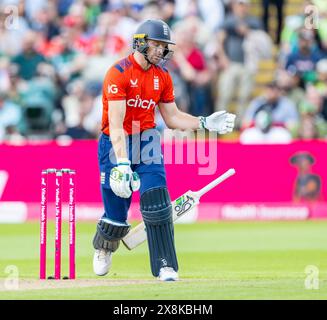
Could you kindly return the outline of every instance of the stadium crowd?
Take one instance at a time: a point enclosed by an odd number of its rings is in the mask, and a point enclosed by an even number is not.
[[[0,0],[0,141],[17,142],[29,139],[55,138],[66,136],[76,139],[92,139],[98,137],[101,127],[102,97],[102,81],[108,68],[116,61],[131,52],[132,36],[139,22],[148,18],[158,18],[167,22],[172,29],[177,45],[173,47],[174,57],[165,65],[171,72],[175,86],[176,101],[179,108],[195,115],[208,115],[212,112],[224,109],[237,113],[237,138],[244,143],[286,143],[295,139],[327,138],[327,2],[323,0],[306,1],[298,15],[288,16],[283,15],[284,0],[262,0],[263,18],[251,15],[251,0],[160,0],[156,1],[140,0],[24,0]],[[260,61],[269,59],[277,62],[273,81],[267,83],[262,93],[254,96],[255,80]],[[268,6],[271,1],[278,7],[277,35],[272,37],[268,34],[269,22]],[[318,9],[319,21],[306,8],[312,4]],[[163,129],[164,125],[158,113],[158,128]]]

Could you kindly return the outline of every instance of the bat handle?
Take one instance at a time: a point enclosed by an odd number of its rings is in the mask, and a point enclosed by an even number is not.
[[[206,193],[225,180],[236,173],[235,169],[231,168],[223,174],[201,189],[199,191],[195,192],[196,194],[199,198],[204,194]]]

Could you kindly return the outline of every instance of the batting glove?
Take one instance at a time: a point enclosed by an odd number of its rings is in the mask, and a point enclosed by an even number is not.
[[[226,111],[219,111],[214,113],[207,117],[199,117],[199,128],[202,129],[206,129],[210,131],[216,131],[220,134],[225,134],[233,131],[233,127],[234,129],[236,115],[231,113],[227,113]]]
[[[112,169],[110,173],[110,185],[113,192],[118,196],[124,198],[129,198],[132,194],[133,191],[139,190],[140,186],[140,181],[139,177],[137,173],[132,171],[130,165],[130,160],[123,158],[117,160],[117,166]]]

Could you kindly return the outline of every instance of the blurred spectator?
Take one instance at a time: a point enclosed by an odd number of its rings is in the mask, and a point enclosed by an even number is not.
[[[31,20],[30,24],[32,30],[43,34],[45,43],[46,43],[50,40],[55,36],[56,36],[60,33],[60,29],[58,24],[56,6],[51,2],[45,2],[38,10],[34,12],[34,16],[33,20]]]
[[[247,128],[241,133],[240,138],[240,142],[243,144],[284,144],[292,142],[292,137],[289,131],[285,128],[281,126],[274,126],[271,111],[269,108],[262,108],[257,111],[254,117],[254,127]]]
[[[327,60],[325,59],[324,59],[319,61],[317,65],[318,79],[317,84],[316,82],[315,87],[321,96],[322,98],[322,105],[320,114],[325,123],[327,124]]]
[[[88,82],[92,82],[97,84],[101,89],[102,82],[104,78],[107,71],[108,65],[113,64],[116,60],[117,56],[107,55],[104,54],[105,50],[105,39],[102,37],[98,37],[93,44],[92,50],[92,54],[85,60],[81,75],[82,79]]]
[[[58,89],[55,85],[55,75],[53,67],[51,65],[42,63],[38,65],[36,69],[36,74],[34,78],[27,82],[20,92],[23,111],[24,123],[23,134],[31,134],[39,132],[44,133],[49,130],[52,120],[52,115],[56,105],[56,101],[58,93]]]
[[[143,8],[139,15],[139,21],[150,19],[163,19],[163,14],[161,11],[161,9],[158,1],[152,0],[153,1],[148,1],[148,2],[144,4]]]
[[[101,133],[102,119],[102,95],[100,94],[94,99],[93,104],[89,113],[84,117],[83,124],[84,128],[94,136],[92,137],[99,137],[100,133]]]
[[[74,139],[94,139],[96,135],[94,135],[85,128],[84,123],[85,119],[91,111],[94,103],[94,99],[91,94],[86,91],[82,93],[78,102],[78,106],[75,110],[75,117],[74,121],[69,123],[61,124],[57,128],[57,135],[59,136],[61,135],[68,136]]]
[[[222,28],[219,32],[218,37],[218,54],[223,71],[220,77],[218,94],[219,98],[216,104],[216,110],[229,109],[231,100],[236,90],[239,89],[238,100],[238,104],[236,112],[240,121],[245,107],[247,103],[252,90],[254,75],[245,67],[245,58],[243,44],[245,38],[251,29],[260,29],[261,25],[258,19],[248,15],[249,7],[248,0],[233,0],[232,5],[232,13],[227,17],[223,24]]]
[[[176,55],[175,52],[172,59],[168,61],[167,66],[170,72],[174,85],[174,89],[175,101],[178,106],[178,108],[185,112],[189,110],[190,108],[190,98],[187,91],[188,90],[186,82],[183,78],[177,63],[176,62]],[[156,112],[156,116],[159,120],[157,120],[156,123],[160,120],[162,123],[162,128],[164,128],[165,127],[164,122],[161,118],[160,113]],[[178,53],[177,55],[177,60],[178,58]]]
[[[86,11],[87,9],[83,2],[74,2],[69,8],[68,14],[63,18],[62,23],[62,31],[66,33],[66,37],[67,37],[73,49],[80,53],[88,54],[92,46],[92,42],[94,38],[94,34],[92,32],[88,32],[88,27],[86,19]]]
[[[327,125],[327,98],[325,97],[324,96],[323,101],[321,113],[322,118],[325,124]],[[327,133],[325,136],[327,137]]]
[[[251,30],[244,39],[243,45],[244,55],[244,65],[246,69],[250,74],[254,74],[258,72],[258,69],[260,60],[268,60],[272,58],[273,44],[271,39],[269,35],[265,32],[261,30]]]
[[[190,98],[189,112],[195,115],[208,114],[212,112],[211,107],[212,103],[211,98],[211,90],[209,81],[211,80],[211,74],[206,64],[206,61],[203,53],[195,42],[194,31],[192,22],[189,24],[180,25],[180,27],[175,29],[176,47],[174,47],[174,52],[173,61],[176,67],[175,73],[176,71],[186,83],[187,93]]]
[[[5,13],[5,4],[0,2],[0,55],[12,56],[16,55],[20,53],[22,49],[23,40],[26,34],[29,30],[28,24],[26,20],[23,16],[23,10],[19,10],[18,13],[20,15],[13,17],[12,15],[13,13],[9,14]]]
[[[118,3],[111,6],[110,10],[109,23],[109,34],[113,34],[121,37],[124,42],[125,46],[130,50],[132,46],[130,45],[132,37],[135,31],[136,26],[135,24],[135,20],[130,17],[126,16],[126,9],[124,5]]]
[[[214,41],[214,34],[209,31],[206,27],[204,23],[198,16],[194,15],[184,18],[182,21],[176,22],[173,28],[173,33],[174,33],[173,37],[175,38],[175,30],[181,29],[185,28],[184,32],[187,28],[187,31],[192,33],[194,39],[193,40],[201,49],[205,50],[208,45],[213,41]]]
[[[84,93],[86,89],[86,83],[80,79],[76,79],[67,85],[67,91],[62,100],[62,105],[64,112],[64,119],[61,120],[64,121],[63,127],[72,127],[77,125],[79,121],[79,116],[78,118],[79,113],[80,103],[82,101]]]
[[[266,86],[263,96],[258,97],[253,100],[246,111],[243,121],[243,128],[247,128],[253,124],[255,118],[255,114],[262,109],[267,109],[271,111],[272,119],[274,125],[281,125],[285,127],[292,132],[296,126],[299,122],[299,115],[295,105],[293,101],[284,96],[282,90],[278,87],[276,82],[272,82]]]
[[[29,80],[36,76],[37,66],[41,63],[46,61],[45,57],[37,52],[35,49],[36,38],[36,34],[33,32],[29,32],[25,37],[23,41],[23,53],[19,54],[12,59],[12,62],[18,66],[18,72],[19,76],[26,80]]]
[[[285,57],[291,53],[294,47],[298,40],[298,35],[297,31],[304,26],[304,20],[306,17],[304,14],[305,7],[311,3],[311,0],[304,1],[303,6],[297,15],[290,16],[286,16],[284,22],[284,26],[282,30],[281,36],[280,51],[278,54],[281,56],[279,57],[281,65],[285,65]]]
[[[94,136],[88,131],[83,127],[83,119],[81,119],[81,121],[77,126],[68,128],[64,134],[65,135],[70,137],[75,140],[84,140],[95,139],[95,136]]]
[[[319,138],[319,133],[318,128],[316,122],[316,118],[314,114],[306,113],[307,114],[302,114],[300,120],[298,132],[298,137],[296,137],[300,140],[313,140]]]
[[[132,18],[124,16],[124,7],[118,6],[114,6],[110,11],[103,13],[99,16],[97,28],[96,26],[95,31],[95,36],[98,37],[103,38],[105,42],[104,47],[104,53],[108,55],[115,56],[114,60],[122,56],[126,53],[131,50],[131,42],[132,36],[135,30],[135,22]]]
[[[278,87],[282,90],[286,97],[293,101],[298,109],[300,104],[304,99],[305,95],[305,91],[301,86],[301,78],[299,74],[297,73],[292,73],[288,71],[284,70],[278,70],[277,77],[277,79],[276,79]]]
[[[85,0],[84,2],[86,6],[86,13],[85,11],[86,17],[86,21],[89,26],[89,27],[93,28],[96,24],[98,16],[101,14],[101,4],[102,0]]]
[[[4,138],[3,140],[7,143],[5,144],[16,145],[21,145],[25,144],[26,140],[26,139],[21,133],[15,125],[10,125],[6,127]]]
[[[318,7],[317,7],[314,0],[305,0],[301,9],[297,15],[290,16],[286,16],[281,38],[281,45],[278,53],[279,57],[278,57],[280,66],[285,67],[288,55],[299,50],[299,33],[302,29],[310,31],[313,33],[313,49],[321,52],[326,58],[327,54],[327,15]]]
[[[316,17],[317,21],[318,29],[322,44],[322,48],[327,54],[327,2],[324,0],[312,0],[312,2],[317,9],[318,15],[320,16]]]
[[[315,86],[318,91],[322,97],[326,98],[327,96],[327,59],[323,59],[318,62],[316,67],[317,75],[317,81],[315,84]]]
[[[323,98],[320,94],[318,90],[312,85],[307,87],[305,97],[299,105],[299,109],[301,117],[298,130],[297,129],[298,135],[297,133],[298,138],[307,140],[319,138],[323,137],[327,135],[327,123],[323,116]]]
[[[3,141],[7,133],[8,127],[18,127],[20,124],[22,119],[22,115],[20,106],[17,105],[8,100],[6,94],[2,92],[0,92],[0,141]]]
[[[312,30],[302,29],[299,33],[299,47],[292,53],[287,57],[286,65],[286,69],[292,72],[296,71],[296,72],[300,73],[301,77],[305,83],[312,82],[316,80],[316,75],[315,68],[316,64],[319,60],[323,58],[322,52],[315,46],[314,41],[314,34]]]
[[[161,12],[162,18],[171,28],[177,20],[178,20],[176,16],[176,1],[174,0],[158,0]]]
[[[21,105],[21,99],[19,91],[20,93],[21,88],[25,86],[25,81],[18,76],[18,68],[16,65],[10,64],[8,67],[9,84],[9,88],[6,92],[9,99],[13,102],[19,105]]]
[[[305,113],[311,113],[316,114],[320,113],[322,107],[323,99],[318,90],[312,85],[308,85],[306,89],[306,94],[304,100],[300,103],[299,107],[300,113],[304,114]]]
[[[24,0],[24,12],[26,17],[30,23],[30,24],[34,22],[38,13],[47,6],[47,0]]]
[[[57,8],[59,16],[62,17],[67,15],[69,11],[70,6],[73,4],[74,0],[57,0]]]
[[[75,50],[71,41],[70,40],[68,32],[63,32],[61,35],[52,40],[54,49],[51,55],[52,55],[51,61],[57,73],[61,83],[64,85],[66,85],[72,80],[80,76],[83,69],[86,63],[86,59],[85,55],[80,54]]]
[[[80,115],[79,122],[76,126],[72,127],[68,127],[66,131],[65,131],[63,135],[71,137],[73,139],[77,140],[92,139],[97,138],[83,126],[84,118],[87,115],[81,112]]]
[[[176,16],[180,21],[188,16],[196,16],[201,17],[205,24],[206,28],[212,33],[218,30],[222,25],[224,21],[224,8],[223,4],[221,0],[208,0],[204,1],[196,0],[175,0],[176,6],[175,10]]]
[[[275,6],[277,15],[277,24],[275,40],[276,40],[276,44],[280,45],[280,41],[282,29],[284,8],[284,0],[262,0],[263,10],[263,16],[262,16],[264,28],[267,33],[269,33],[269,29],[270,13],[269,9],[273,4]]]
[[[2,57],[2,59],[0,56],[0,92],[7,92],[10,88],[10,84],[9,67],[9,60],[6,58]]]

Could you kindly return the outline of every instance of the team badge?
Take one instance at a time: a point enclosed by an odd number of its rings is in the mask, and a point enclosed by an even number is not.
[[[154,76],[154,90],[159,90],[159,77],[158,76]]]

